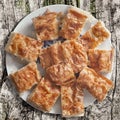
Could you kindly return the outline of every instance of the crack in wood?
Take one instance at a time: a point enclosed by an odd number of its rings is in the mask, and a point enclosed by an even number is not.
[[[28,15],[31,11],[30,10],[29,0],[26,0],[25,7],[26,12]]]
[[[96,18],[96,11],[95,0],[90,0],[90,11],[92,15]]]
[[[114,25],[114,20],[113,22],[114,15],[116,11],[116,7],[112,6],[112,0],[111,0],[109,4],[110,10],[111,15],[110,13],[111,16],[110,17],[111,27],[112,25],[111,30],[114,31],[115,36],[115,40],[116,42],[115,43],[116,45],[117,46],[117,37],[115,32]],[[114,87],[112,95],[111,108],[111,120],[115,119],[114,118],[113,113],[113,105],[114,97],[116,89],[117,77],[117,73],[118,75],[117,71],[118,71],[117,67],[116,67],[115,74]],[[117,52],[117,47],[116,48],[115,50],[116,56],[115,55],[116,59],[116,65],[114,66],[117,66],[118,60],[117,62],[118,59],[117,58],[118,50]],[[112,31],[111,36],[113,33]]]

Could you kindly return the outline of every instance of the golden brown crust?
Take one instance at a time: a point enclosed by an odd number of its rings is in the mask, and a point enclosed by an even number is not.
[[[43,68],[46,68],[59,63],[63,61],[62,58],[62,54],[61,56],[62,49],[60,45],[62,43],[59,42],[57,43],[56,43],[47,48],[41,50],[41,54],[39,55],[40,59],[40,61],[42,65]]]
[[[44,68],[46,68],[56,64],[59,64],[61,62],[65,62],[63,61],[70,63],[75,73],[77,73],[81,71],[83,67],[86,67],[87,65],[87,54],[83,46],[74,40],[68,40],[62,43],[63,44],[57,43],[48,48],[44,49],[41,51],[40,60],[43,67]]]
[[[42,78],[42,79],[37,86],[30,95],[28,99],[28,100],[31,104],[35,105],[35,106],[43,111],[50,111],[53,106],[60,95],[60,88],[51,82],[50,82],[48,78]]]
[[[21,93],[26,91],[27,90],[31,89],[32,87],[40,81],[41,77],[41,76],[37,68],[37,64],[34,62],[32,62],[30,63],[16,72],[11,74],[10,75],[11,79],[15,84],[16,87],[19,93],[20,92]]]
[[[85,68],[81,71],[79,76],[77,80],[78,84],[83,87],[87,89],[98,101],[102,101],[106,96],[108,92],[113,86],[113,82],[105,77],[95,72],[93,69],[87,67]]]
[[[38,41],[39,40],[43,41],[48,40],[52,40],[58,38],[58,33],[59,25],[58,27],[59,23],[59,22],[57,18],[59,14],[59,13],[47,11],[46,13],[41,16],[39,16],[35,18],[33,18],[33,23],[36,33]]]
[[[70,64],[68,63],[59,63],[61,64],[54,65],[48,68],[47,69],[46,71],[48,76],[50,77],[51,81],[52,81],[58,85],[61,85],[65,83],[70,81],[72,77],[73,79],[74,77],[74,73],[72,68]]]
[[[66,41],[65,41],[62,45],[64,49],[64,55],[65,61],[69,63],[69,65],[70,63],[72,67],[74,72],[76,73],[80,72],[83,68],[87,66],[88,59],[87,58],[87,54],[83,46],[77,42],[73,40],[68,41],[70,40]]]
[[[74,9],[71,8],[73,7],[69,8],[67,15],[65,16],[63,20],[62,27],[59,34],[64,38],[69,39],[69,40],[78,38],[78,36],[79,36],[84,25],[87,19],[87,16],[81,12]]]
[[[34,39],[18,33],[12,33],[9,42],[8,40],[8,45],[7,43],[5,50],[6,48],[6,51],[14,55],[20,57],[23,61],[23,59],[27,61],[32,61],[30,62],[35,61],[36,61],[41,50],[42,44],[41,42]]]
[[[113,53],[114,50],[113,49],[111,50],[99,50],[89,49],[88,52],[89,66],[90,67],[94,69],[95,71],[99,72],[103,72],[107,73],[110,72],[112,67]]]
[[[80,38],[79,39],[78,41],[82,44],[83,44],[83,45],[86,49],[86,50],[95,48],[96,47],[108,38],[110,37],[110,35],[109,31],[105,28],[104,24],[100,21],[99,21],[89,30]]]
[[[82,89],[78,89],[77,87],[76,80],[74,80],[74,82],[72,82],[69,84],[62,86],[61,87],[61,98],[62,112],[62,116],[65,117],[70,117],[82,114],[83,112],[84,114],[84,110],[83,95],[83,91]]]

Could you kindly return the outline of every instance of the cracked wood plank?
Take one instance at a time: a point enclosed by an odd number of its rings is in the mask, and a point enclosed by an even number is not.
[[[0,83],[0,88],[2,84],[2,81],[3,71],[5,68],[3,64],[2,65],[4,57],[3,56],[4,52],[3,48],[5,39],[6,39],[6,35],[7,36],[9,32],[8,27],[6,24],[5,16],[4,13],[5,13],[4,8],[4,4],[2,0],[0,3],[0,51],[1,49],[0,56],[0,78],[1,76]]]
[[[113,93],[112,105],[111,114],[111,119],[114,120],[119,120],[120,118],[120,86],[119,88],[120,84],[120,36],[119,38],[120,34],[120,12],[119,14],[120,8],[120,1],[118,0],[114,1],[113,0],[109,1],[111,2],[110,8],[111,12],[111,23],[112,27],[113,39],[112,39],[116,49],[116,66],[115,73],[116,73],[114,77],[115,85],[115,87]]]

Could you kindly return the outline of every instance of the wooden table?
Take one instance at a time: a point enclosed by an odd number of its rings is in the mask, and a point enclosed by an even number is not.
[[[74,1],[76,0],[45,0],[47,1],[39,0],[0,0],[0,46],[1,50],[0,57],[0,78],[1,76],[0,83],[1,92],[0,95],[0,120],[63,120],[115,120],[120,120],[120,1],[118,0],[80,0]],[[75,118],[71,118],[67,119],[63,118],[59,115],[45,114],[42,112],[36,110],[20,99],[19,97],[14,91],[8,83],[8,80],[4,78],[6,78],[5,57],[4,46],[7,40],[9,35],[11,32],[22,18],[31,12],[43,6],[51,4],[56,4],[54,3],[65,4],[72,4],[92,13],[96,18],[101,20],[105,22],[106,26],[110,31],[112,36],[111,39],[113,45],[115,49],[115,54],[114,67],[113,72],[112,79],[115,85],[114,89],[110,91],[108,95],[104,101],[100,103],[96,102],[95,100],[94,104],[86,108],[84,117]]]

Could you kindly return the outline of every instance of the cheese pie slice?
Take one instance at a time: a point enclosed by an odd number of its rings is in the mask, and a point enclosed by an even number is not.
[[[37,39],[42,41],[49,40],[53,40],[58,38],[59,21],[58,18],[59,20],[58,16],[59,18],[59,13],[49,11],[48,9],[44,14],[37,17],[33,18],[33,24],[36,32],[37,38]]]
[[[46,68],[51,66],[55,64],[57,64],[63,61],[62,58],[63,57],[62,54],[62,49],[60,45],[62,43],[59,42],[57,43],[56,43],[47,48],[41,50],[41,52],[39,56],[40,58],[40,62],[43,68]]]
[[[62,27],[59,33],[61,37],[65,38],[69,40],[78,38],[86,21],[87,19],[87,15],[83,14],[85,13],[83,12],[78,9],[74,7],[70,7],[68,10],[68,11],[66,15],[63,19],[62,23]]]
[[[72,68],[70,64],[68,63],[66,63],[62,62],[62,63],[55,65],[52,66],[46,69],[46,72],[49,77],[50,77],[51,81],[53,81],[55,84],[60,85],[65,84],[63,83],[69,82],[73,77],[74,79],[74,73]]]
[[[88,59],[87,58],[87,54],[83,46],[77,42],[73,40],[68,40],[63,43],[62,44],[62,45],[64,49],[64,53],[63,53],[65,61],[66,61],[70,64],[71,64],[72,67],[74,72],[76,73],[80,72],[83,68],[87,66]]]
[[[99,72],[103,72],[107,73],[110,72],[112,67],[113,53],[114,50],[113,49],[111,50],[99,50],[89,49],[88,52],[89,66],[90,67],[94,69],[95,71]]]
[[[11,79],[15,85],[19,93],[20,92],[21,93],[26,91],[27,90],[31,89],[32,87],[40,81],[41,77],[41,76],[37,68],[37,64],[34,62],[32,62],[30,63],[16,72],[11,74],[10,75]]]
[[[35,61],[36,61],[41,50],[42,44],[41,42],[34,39],[26,36],[19,33],[12,33],[8,42],[5,49],[6,49],[6,51],[20,58],[22,59],[20,60],[25,60],[30,62]]]
[[[60,95],[60,88],[54,84],[55,83],[50,82],[48,78],[42,78],[42,79],[37,86],[33,91],[28,98],[28,100],[31,104],[35,106],[39,109],[45,112],[46,111],[50,111],[53,106]]]
[[[79,76],[77,80],[77,81],[81,88],[82,85],[82,87],[87,89],[98,101],[102,101],[106,96],[108,92],[113,86],[113,82],[105,77],[95,72],[93,69],[87,67],[85,68],[81,71]]]
[[[79,88],[78,90],[76,82],[71,82],[73,83],[70,83],[66,85],[61,86],[61,98],[62,112],[62,116],[65,117],[71,117],[78,116],[84,113],[84,109],[83,96],[83,91],[81,87],[81,89]]]
[[[86,49],[86,50],[95,48],[96,47],[104,41],[110,37],[110,33],[105,27],[104,23],[100,21],[99,21],[91,28],[80,38],[79,39],[78,41],[82,44],[83,44],[83,45]]]

